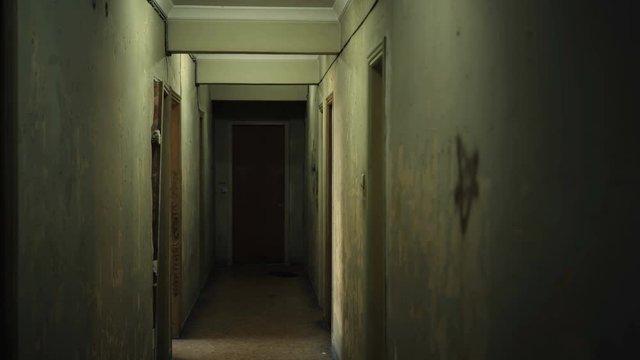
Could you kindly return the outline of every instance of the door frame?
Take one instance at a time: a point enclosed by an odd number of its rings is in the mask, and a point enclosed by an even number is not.
[[[152,217],[152,244],[154,251],[152,260],[153,264],[153,275],[156,277],[153,280],[153,299],[154,303],[153,312],[153,320],[154,326],[153,343],[154,359],[161,359],[160,352],[158,348],[161,336],[159,330],[159,326],[161,322],[160,293],[161,288],[160,284],[161,280],[160,258],[162,241],[161,231],[163,218],[162,214],[163,182],[162,155],[163,125],[163,118],[165,105],[164,101],[167,97],[164,82],[158,78],[154,78],[154,99],[151,131],[152,139],[152,143],[151,147],[152,151],[151,163],[152,183]],[[157,168],[158,174],[157,184],[153,184],[154,159],[153,157],[156,146],[158,150]],[[154,142],[153,135],[156,130],[160,132],[160,138],[158,143]]]
[[[159,227],[158,264],[157,331],[156,356],[157,360],[171,360],[172,346],[172,337],[171,284],[171,212],[170,206],[171,202],[171,149],[172,133],[171,128],[172,98],[177,95],[165,81],[162,92],[162,112],[160,120],[162,124],[161,138],[164,146],[161,146],[160,176]]]
[[[326,98],[324,103],[323,120],[321,124],[322,129],[324,150],[323,154],[324,186],[325,190],[323,214],[324,218],[323,224],[324,272],[324,282],[325,302],[324,306],[325,318],[330,329],[334,320],[332,318],[333,312],[333,293],[334,261],[333,257],[334,247],[334,222],[333,215],[335,172],[334,164],[335,152],[334,142],[335,106],[335,99],[333,91]]]
[[[170,301],[172,338],[179,338],[185,321],[182,316],[183,263],[183,239],[184,231],[182,211],[183,205],[182,197],[183,193],[182,178],[183,178],[182,147],[182,103],[180,95],[171,90],[169,94],[170,102],[170,116],[169,120],[170,142],[169,146],[170,150],[170,169],[174,170],[173,157],[174,145],[177,140],[178,158],[179,178],[177,199],[174,199],[173,191],[170,196],[170,207],[176,200],[179,202],[178,215],[179,236],[177,241],[179,242],[178,250],[179,254],[176,255],[173,249],[175,240],[173,236],[174,229],[173,226],[174,219],[172,214],[171,221],[170,268],[170,286],[171,292]],[[171,172],[169,182],[172,190],[173,188],[173,174]],[[177,134],[174,128],[174,122],[176,118],[177,115]],[[177,261],[179,269],[177,274],[175,271],[176,264]],[[175,275],[179,275],[179,279],[175,280]],[[174,108],[178,108],[176,112]]]
[[[388,341],[388,315],[389,293],[388,289],[389,277],[389,249],[388,241],[389,237],[388,214],[388,201],[390,190],[388,181],[390,177],[388,156],[389,152],[389,135],[390,131],[389,122],[389,95],[388,66],[387,40],[385,36],[380,43],[374,47],[367,58],[368,68],[367,82],[368,94],[367,136],[368,140],[367,151],[368,158],[372,152],[370,144],[373,118],[371,112],[374,106],[371,102],[372,94],[372,89],[371,85],[373,73],[376,66],[381,66],[382,94],[382,104],[383,108],[381,129],[383,132],[382,151],[384,155],[383,160],[383,170],[382,174],[384,183],[382,187],[382,215],[384,219],[384,230],[382,234],[382,255],[384,263],[383,276],[383,285],[382,324],[382,344],[374,344],[372,349],[370,346],[368,350],[374,350],[374,354],[377,353],[376,345],[382,346],[383,353],[382,354],[383,358],[388,358],[389,354]],[[367,215],[367,231],[370,231],[369,218],[371,215],[370,195],[374,195],[369,192],[369,186],[373,180],[367,180],[365,196],[367,200],[366,217]],[[370,159],[368,159],[367,170],[367,176],[369,176],[370,166]],[[367,243],[370,243],[370,236],[367,234]]]
[[[290,141],[289,136],[289,121],[250,121],[234,120],[228,122],[229,155],[228,170],[229,177],[228,192],[230,200],[228,202],[229,224],[228,222],[229,235],[228,254],[227,252],[229,266],[233,265],[233,248],[234,244],[233,227],[233,130],[234,126],[284,126],[284,150],[285,154],[284,165],[285,165],[284,194],[284,264],[289,265],[289,231],[290,191],[290,166],[289,161],[290,157],[289,150]]]

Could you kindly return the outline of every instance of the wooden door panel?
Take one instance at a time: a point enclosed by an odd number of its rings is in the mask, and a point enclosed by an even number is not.
[[[233,127],[232,143],[233,159],[232,166],[233,186],[232,204],[233,257],[235,264],[283,263],[285,250],[284,206],[285,196],[285,130],[283,125],[237,125]]]

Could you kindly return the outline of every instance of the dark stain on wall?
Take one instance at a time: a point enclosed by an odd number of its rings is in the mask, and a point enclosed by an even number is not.
[[[479,155],[477,150],[471,155],[468,154],[460,136],[456,137],[458,172],[458,183],[455,190],[454,197],[460,220],[460,226],[463,234],[466,232],[474,200],[479,196],[479,187],[477,179],[479,164]]]

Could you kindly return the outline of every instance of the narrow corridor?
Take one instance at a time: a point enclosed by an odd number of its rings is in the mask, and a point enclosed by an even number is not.
[[[640,359],[640,2],[636,0],[141,0],[3,0],[0,9],[2,112],[0,123],[0,248],[0,322],[5,333],[0,360],[288,360],[597,360]]]
[[[173,358],[177,360],[210,359],[223,359],[227,360],[244,359],[284,360],[289,359],[330,359],[330,334],[323,326],[322,313],[314,300],[313,292],[301,268],[278,266],[244,266],[218,269],[209,281],[185,326],[181,338],[173,341]]]

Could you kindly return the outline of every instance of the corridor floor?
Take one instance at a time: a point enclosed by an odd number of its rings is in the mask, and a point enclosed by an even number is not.
[[[292,359],[301,360],[330,359],[330,333],[322,325],[322,313],[314,298],[312,290],[301,269],[281,266],[244,266],[218,269],[204,290],[184,328],[181,339],[173,341],[173,359],[178,360],[205,359],[244,360],[283,360]],[[289,274],[272,274],[275,272],[296,272],[298,277],[282,277]]]

